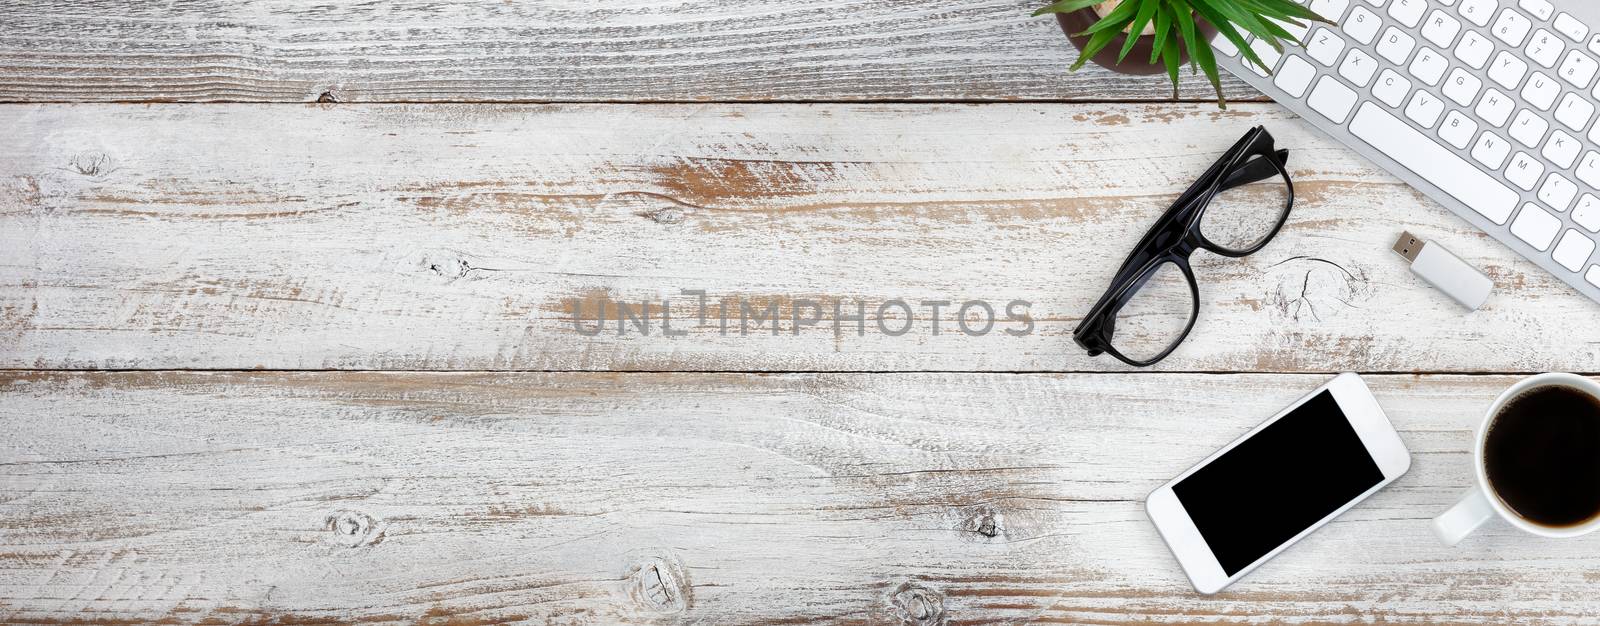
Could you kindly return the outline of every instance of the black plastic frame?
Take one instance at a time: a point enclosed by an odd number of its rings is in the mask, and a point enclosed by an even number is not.
[[[1273,137],[1263,127],[1257,126],[1245,134],[1169,207],[1143,237],[1115,274],[1110,286],[1074,331],[1074,341],[1092,356],[1108,353],[1127,364],[1138,367],[1149,366],[1167,357],[1190,333],[1198,316],[1200,292],[1189,260],[1194,250],[1203,249],[1225,257],[1238,258],[1257,252],[1270,242],[1282,228],[1292,209],[1294,198],[1293,184],[1286,170],[1288,150],[1275,150]],[[1192,292],[1192,309],[1187,325],[1175,341],[1159,354],[1147,360],[1136,360],[1121,354],[1112,344],[1116,316],[1163,263],[1172,262],[1183,272]],[[1288,189],[1285,204],[1271,232],[1246,250],[1229,249],[1208,239],[1201,230],[1201,221],[1212,200],[1221,192],[1242,185],[1265,180],[1274,175],[1281,177]]]

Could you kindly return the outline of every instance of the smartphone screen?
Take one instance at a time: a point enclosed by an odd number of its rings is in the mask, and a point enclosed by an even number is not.
[[[1384,476],[1329,390],[1325,390],[1174,485],[1172,489],[1226,574],[1230,577],[1381,482]]]

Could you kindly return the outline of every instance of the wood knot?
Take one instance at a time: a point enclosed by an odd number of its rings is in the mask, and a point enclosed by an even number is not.
[[[648,556],[634,562],[630,567],[627,575],[629,596],[636,605],[651,612],[659,614],[677,614],[686,610],[691,602],[689,586],[681,564],[668,557]]]
[[[439,276],[447,278],[452,280],[465,277],[471,268],[463,259],[450,259],[446,260],[434,259],[427,264],[427,270]]]
[[[323,92],[317,97],[316,102],[319,103],[336,103],[341,102],[332,89]]]
[[[494,271],[488,268],[474,267],[466,255],[449,249],[431,249],[412,252],[406,255],[401,267],[409,266],[411,271],[444,279],[451,282],[461,279],[480,279],[486,277],[483,272]]]
[[[991,539],[999,536],[1003,533],[1001,513],[988,506],[982,506],[968,514],[962,524],[963,530],[977,535],[981,537]]]
[[[110,156],[101,152],[85,152],[74,155],[69,162],[70,169],[81,175],[89,177],[99,177],[107,175],[116,169]]]
[[[375,545],[383,541],[386,523],[360,512],[346,510],[333,513],[326,518],[326,529],[328,533],[328,541],[334,545],[350,548],[355,548]]]
[[[668,225],[678,224],[684,221],[687,216],[686,212],[679,208],[675,207],[664,207],[638,214],[659,224]]]
[[[946,618],[941,594],[917,583],[908,581],[895,589],[890,595],[890,602],[893,613],[902,623],[914,626],[931,626],[945,624]]]

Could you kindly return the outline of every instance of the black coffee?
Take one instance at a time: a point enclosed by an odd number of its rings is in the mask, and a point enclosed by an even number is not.
[[[1485,467],[1492,490],[1518,515],[1538,525],[1557,527],[1580,525],[1600,514],[1600,401],[1573,387],[1550,385],[1530,389],[1515,397],[1502,407],[1490,426],[1485,445]]]

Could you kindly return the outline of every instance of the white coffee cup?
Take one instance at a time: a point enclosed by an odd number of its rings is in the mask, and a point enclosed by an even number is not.
[[[1472,455],[1475,479],[1475,484],[1458,503],[1432,521],[1432,527],[1436,535],[1448,545],[1454,545],[1496,515],[1517,528],[1536,535],[1555,538],[1574,537],[1600,529],[1600,515],[1580,525],[1557,527],[1545,526],[1530,521],[1511,510],[1496,493],[1488,478],[1485,462],[1485,450],[1488,433],[1493,422],[1510,400],[1533,388],[1547,386],[1563,386],[1581,391],[1600,400],[1600,385],[1583,377],[1562,373],[1546,373],[1523,379],[1500,394],[1489,408],[1478,430]]]

